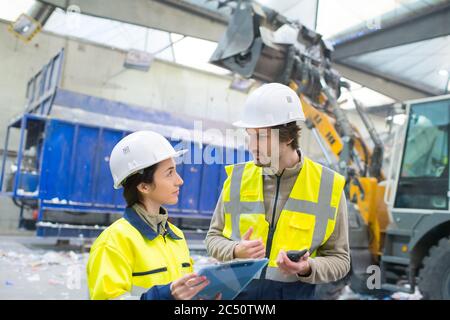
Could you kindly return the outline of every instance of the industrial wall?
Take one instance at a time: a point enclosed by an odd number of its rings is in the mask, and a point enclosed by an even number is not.
[[[7,22],[0,20],[0,154],[2,154],[6,127],[10,119],[23,111],[25,104],[25,91],[27,80],[64,46],[66,55],[62,73],[62,87],[69,90],[104,98],[201,118],[223,121],[231,123],[238,117],[246,95],[229,88],[232,77],[218,75],[159,60],[155,60],[148,72],[124,69],[123,64],[127,52],[89,43],[83,42],[43,32],[38,35],[29,44],[24,44],[7,31]],[[0,196],[0,232],[16,229],[18,221],[18,210],[12,203],[10,199]],[[305,152],[312,157],[320,153],[310,132],[305,129],[302,134],[301,143]],[[384,129],[384,119],[373,119],[377,128]],[[355,117],[354,113],[349,113],[350,120]],[[17,137],[13,137],[13,141],[17,141]]]
[[[148,72],[124,69],[123,64],[126,52],[88,43],[84,43],[43,32],[36,36],[31,43],[25,44],[14,37],[7,29],[8,22],[0,21],[0,93],[0,148],[3,152],[3,144],[7,124],[12,117],[21,113],[26,103],[25,90],[28,79],[34,74],[53,56],[64,46],[66,55],[63,69],[61,86],[66,89],[86,94],[176,113],[229,122],[234,121],[245,98],[245,94],[229,89],[231,77],[220,76],[156,59]],[[0,231],[17,227],[18,211],[9,198],[0,197]],[[18,137],[13,137],[16,142]]]

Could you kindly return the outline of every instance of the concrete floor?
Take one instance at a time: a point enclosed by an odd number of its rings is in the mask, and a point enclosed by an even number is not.
[[[89,255],[88,250],[90,244],[78,239],[70,239],[70,242],[56,243],[55,239],[39,238],[29,233],[18,234],[20,235],[0,235],[0,300],[23,299],[50,300],[65,300],[69,299],[80,300],[88,299],[88,290],[86,280],[86,265]],[[211,263],[211,259],[206,256],[203,241],[193,240],[187,242],[191,250],[191,254],[195,262],[195,269],[204,264]],[[347,286],[338,300],[370,300],[374,297],[357,295]],[[400,293],[394,294],[387,299],[405,300],[413,300],[420,299],[420,294],[418,293],[411,295]]]
[[[70,243],[58,243],[53,239],[38,238],[29,232],[18,232],[14,235],[0,235],[0,300],[21,299],[56,300],[72,299],[79,300],[88,299],[88,291],[86,279],[86,266],[88,259],[88,250],[90,244],[76,239],[70,239]],[[205,256],[204,246],[201,241],[188,241],[194,259],[199,266],[209,261]]]
[[[88,253],[83,253],[80,246],[57,246],[54,241],[43,240],[35,237],[13,236],[0,236],[0,299],[27,299],[52,300],[75,299],[88,299],[85,267],[88,257]]]

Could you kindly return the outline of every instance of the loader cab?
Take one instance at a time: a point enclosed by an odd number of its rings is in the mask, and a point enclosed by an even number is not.
[[[380,263],[383,275],[382,288],[391,291],[415,292],[416,284],[424,299],[450,299],[450,265],[445,259],[450,253],[449,156],[450,95],[406,102],[407,120],[394,144],[391,166],[388,175],[388,180],[393,182],[393,192],[385,191],[385,200],[392,219],[384,238],[383,252]],[[409,284],[407,288],[402,285],[405,281]]]
[[[449,137],[450,115],[450,98],[442,100],[434,100],[408,104],[406,135],[404,139],[402,157],[398,173],[397,187],[393,207],[397,209],[409,209],[449,211]]]

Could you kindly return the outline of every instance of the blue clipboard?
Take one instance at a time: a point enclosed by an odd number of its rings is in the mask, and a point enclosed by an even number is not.
[[[232,300],[246,287],[259,271],[269,263],[267,258],[261,259],[254,259],[240,260],[204,266],[196,274],[206,276],[211,283],[195,296],[195,298],[208,300],[215,299],[215,297],[220,291],[223,300]]]

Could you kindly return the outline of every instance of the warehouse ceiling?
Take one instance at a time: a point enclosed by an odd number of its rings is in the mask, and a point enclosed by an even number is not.
[[[447,91],[448,75],[450,71],[450,1],[442,0],[417,0],[362,2],[364,1],[346,0],[337,1],[333,0],[310,1],[306,0],[258,0],[259,3],[274,9],[291,19],[297,19],[303,24],[316,30],[335,44],[336,50],[334,56],[335,65],[345,77],[397,100],[405,100],[443,94]],[[185,0],[195,5],[202,6],[214,11],[229,14],[232,1]]]
[[[315,29],[316,25],[318,5],[318,0],[256,0],[256,2],[262,5],[273,9],[290,19],[299,21],[308,28]],[[217,13],[229,18],[234,9],[239,1],[235,0],[184,0],[188,3]]]
[[[447,78],[444,70],[450,70],[450,36],[444,36],[422,41],[366,53],[343,58],[336,61],[352,68],[361,70],[366,72],[401,84],[426,95],[437,95],[445,93],[447,85]]]
[[[370,93],[369,105],[378,105],[441,94],[445,92],[450,68],[450,15],[450,0],[385,0],[371,1],[349,0],[257,0],[260,4],[273,8],[288,17],[316,30],[335,44],[334,66],[346,78],[362,85],[355,90]],[[38,0],[43,3],[51,4],[59,8],[53,13],[46,26],[46,30],[124,49],[138,49],[156,53],[157,57],[219,73],[227,72],[207,64],[208,58],[214,49],[217,41],[224,32],[230,16],[237,2],[226,0],[97,0]],[[75,29],[68,24],[67,12],[77,7],[81,14],[81,28]],[[22,0],[18,2],[34,3],[34,0]],[[375,95],[370,89],[380,93]]]
[[[371,86],[367,81],[363,81],[367,85],[390,96],[395,96],[399,100],[444,94],[447,90],[448,76],[450,69],[450,1],[409,1],[409,8],[396,13],[390,12],[373,21],[371,27],[366,24],[335,36],[331,40],[335,46],[333,59],[341,73],[358,82],[362,82],[357,73],[361,72],[372,77]],[[387,88],[380,90],[379,86]]]

